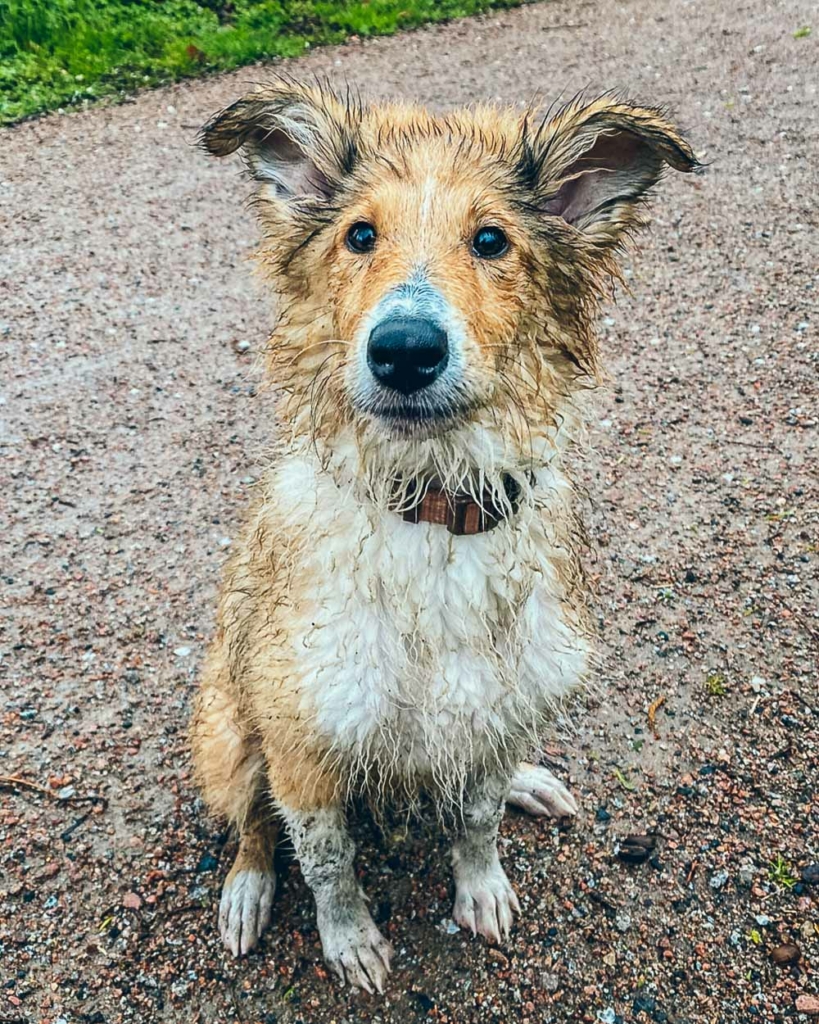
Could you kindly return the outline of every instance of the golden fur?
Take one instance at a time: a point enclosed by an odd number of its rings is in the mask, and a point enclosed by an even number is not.
[[[191,733],[197,775],[207,803],[249,835],[266,834],[267,793],[279,809],[304,816],[338,804],[353,786],[410,792],[423,784],[462,803],[470,777],[512,771],[563,692],[582,679],[585,650],[584,590],[576,553],[581,532],[560,453],[579,427],[579,396],[600,377],[594,321],[601,296],[618,274],[616,258],[625,240],[642,222],[642,202],[667,165],[688,172],[697,164],[690,148],[661,111],[622,102],[613,96],[573,101],[551,115],[485,106],[436,116],[410,103],[367,107],[320,84],[303,85],[282,79],[255,91],[214,117],[203,131],[203,146],[220,157],[241,149],[256,185],[255,202],[264,235],[257,259],[278,300],[278,321],[267,348],[269,377],[281,391],[278,452],[227,571],[213,640]],[[371,395],[361,356],[371,312],[415,275],[420,276],[462,329],[462,372],[449,389],[445,416],[422,406],[419,419],[391,418]],[[455,586],[437,619],[401,596],[436,579],[397,550],[421,534],[396,534],[395,489],[420,482],[480,496],[488,487],[502,504],[508,476],[520,486],[521,508],[495,537],[443,540],[430,532],[429,567],[441,551],[440,587]],[[320,646],[336,635],[340,646],[358,643],[341,621],[354,608],[364,621],[371,606],[373,643],[362,641],[349,665],[361,664],[362,679],[379,660],[390,667],[411,648],[412,673],[390,696],[397,710],[381,716],[367,737],[335,741],[320,723],[325,710],[312,681],[336,655]],[[498,720],[485,726],[492,741],[473,747],[474,717],[452,718],[453,743],[416,755],[419,743],[435,748],[434,727],[448,713],[447,698],[421,681],[455,669],[444,667],[449,647],[488,665],[499,680]],[[567,682],[542,696],[514,698],[517,675],[534,657]],[[501,227],[510,244],[502,260],[476,260],[469,241],[485,223]],[[374,225],[379,240],[373,253],[356,253],[345,244],[347,230],[358,221]],[[540,647],[524,616],[540,592],[547,622],[559,621]],[[268,851],[263,842],[245,839],[236,866],[263,870]],[[331,613],[333,574],[350,584],[350,595]],[[451,614],[453,600],[478,609],[470,620]],[[409,715],[422,740],[395,736]]]
[[[262,132],[276,131],[276,115],[303,103],[315,114],[317,167],[335,189],[332,202],[292,204],[257,196],[265,242],[258,257],[279,299],[278,323],[267,348],[270,377],[284,393],[281,411],[285,446],[313,443],[330,462],[332,440],[346,424],[355,428],[373,492],[385,504],[398,462],[407,476],[432,473],[453,490],[473,485],[473,453],[463,447],[460,438],[401,439],[398,453],[386,451],[378,427],[358,421],[348,399],[344,370],[352,338],[367,308],[407,275],[419,248],[426,252],[430,274],[474,329],[469,369],[477,389],[469,421],[492,430],[502,423],[517,469],[528,467],[532,430],[574,419],[572,398],[598,374],[598,349],[592,322],[599,297],[617,271],[615,256],[625,236],[642,223],[639,204],[619,203],[604,220],[584,231],[540,212],[560,190],[565,169],[581,173],[577,163],[594,143],[623,125],[646,141],[642,185],[653,186],[665,161],[683,171],[694,166],[692,151],[659,111],[629,106],[605,95],[588,104],[576,99],[549,119],[536,123],[534,114],[487,106],[437,117],[414,105],[395,104],[366,108],[320,84],[307,86],[281,81],[257,91],[216,117],[202,134],[205,147],[221,156]],[[246,684],[250,664],[266,681],[282,676],[277,654],[265,652],[274,636],[266,619],[261,630],[259,600],[269,609],[285,608],[294,585],[309,593],[310,580],[295,581],[283,565],[289,555],[275,545],[283,536],[275,511],[262,497],[245,535],[246,542],[228,568],[217,638],[205,677],[201,707],[210,705],[209,691],[217,693],[217,735],[226,720],[235,723],[237,738],[248,723]],[[276,741],[292,768],[285,773],[287,799],[325,799],[328,790],[315,779],[322,752],[311,752],[307,737],[289,733]],[[515,243],[512,259],[501,269],[478,267],[460,242],[488,212]],[[360,257],[343,249],[344,228],[352,222],[373,218],[390,226],[390,256],[362,268]],[[208,770],[201,729],[194,732],[196,759],[209,802],[232,819],[227,773],[248,770],[248,761],[218,758],[219,771]],[[426,220],[428,237],[415,232],[430,170],[435,174],[436,216]],[[235,707],[221,708],[225,695],[234,695]],[[567,509],[565,529],[576,528]],[[566,537],[567,560],[574,547]]]

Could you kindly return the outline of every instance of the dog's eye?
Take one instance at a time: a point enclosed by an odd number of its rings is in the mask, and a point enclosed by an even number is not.
[[[368,253],[372,251],[375,245],[376,239],[376,233],[375,229],[371,224],[362,221],[354,224],[349,228],[346,238],[347,245],[350,250],[356,253]]]
[[[504,232],[498,227],[488,226],[479,229],[472,240],[472,248],[475,255],[484,259],[493,259],[501,256],[509,249],[509,242]]]

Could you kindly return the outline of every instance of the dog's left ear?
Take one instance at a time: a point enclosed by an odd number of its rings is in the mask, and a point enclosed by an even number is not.
[[[289,201],[304,199],[326,200],[339,187],[344,177],[354,169],[358,150],[358,127],[362,114],[361,105],[349,96],[343,99],[322,83],[308,85],[281,79],[256,90],[215,115],[200,132],[200,144],[211,154],[222,157],[241,149],[250,174],[262,186],[259,192],[267,198]]]
[[[519,174],[535,194],[535,205],[544,213],[559,217],[603,244],[616,244],[624,234],[640,225],[640,202],[661,177],[666,165],[686,173],[699,166],[691,147],[660,111],[619,103],[607,96],[588,104],[573,103],[545,122],[530,139],[525,130],[520,152]]]

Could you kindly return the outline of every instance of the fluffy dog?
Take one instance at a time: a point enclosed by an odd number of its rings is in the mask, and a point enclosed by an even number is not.
[[[454,830],[455,921],[495,942],[506,935],[520,906],[498,858],[496,840],[505,801],[537,814],[574,814],[575,800],[546,769],[523,763],[562,698],[583,682],[590,648],[578,547],[582,535],[563,454],[580,425],[580,396],[599,376],[594,321],[600,297],[617,273],[616,253],[641,221],[641,205],[666,166],[689,172],[697,165],[690,147],[662,112],[606,97],[573,101],[554,114],[481,107],[436,116],[414,105],[365,106],[326,87],[276,80],[217,114],[201,133],[205,149],[219,157],[241,149],[252,180],[264,239],[258,259],[276,294],[279,320],[268,345],[269,373],[281,389],[279,447],[228,569],[193,725],[193,757],[206,802],[239,829],[239,853],[224,885],[220,911],[221,936],[235,954],[248,952],[268,922],[275,883],[272,861],[278,820],[284,820],[315,902],[325,959],[344,982],[382,991],[391,949],[372,921],[353,869],[354,849],[345,824],[345,801],[360,792],[376,802],[426,792]]]

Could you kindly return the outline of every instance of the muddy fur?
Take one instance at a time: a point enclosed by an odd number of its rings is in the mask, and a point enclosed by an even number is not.
[[[279,391],[279,442],[226,576],[218,620],[192,731],[197,773],[208,803],[243,830],[256,825],[253,809],[268,795],[287,821],[312,821],[362,791],[378,802],[430,792],[443,815],[466,822],[480,792],[507,792],[518,762],[538,741],[564,699],[587,679],[590,647],[579,556],[584,537],[563,455],[582,431],[584,394],[601,380],[594,323],[600,299],[618,276],[617,253],[643,221],[643,203],[667,166],[689,172],[696,163],[690,148],[662,112],[603,96],[544,113],[481,106],[437,116],[410,104],[366,105],[321,83],[302,85],[281,78],[216,115],[201,133],[203,146],[217,156],[240,151],[255,185],[254,202],[264,234],[257,265],[276,296],[279,319],[267,347],[268,378]],[[448,360],[438,379],[408,399],[380,385],[368,367],[368,338],[375,325],[405,315],[432,318],[448,338]],[[407,524],[398,513],[431,486],[491,500],[507,513],[496,530],[455,538],[435,523]],[[491,878],[463,881],[461,904],[495,889],[505,922],[517,904],[498,864]],[[486,224],[503,233],[509,245],[498,258],[480,258],[472,241]],[[372,251],[353,251],[347,233],[360,222],[371,226],[376,238]],[[475,848],[494,848],[495,812],[481,836],[469,839]],[[506,495],[509,478],[518,486],[514,509]]]

